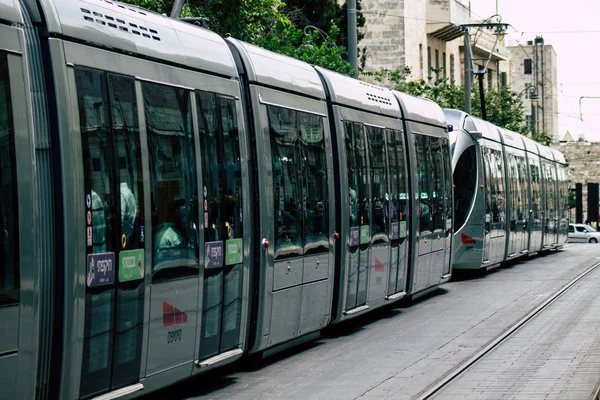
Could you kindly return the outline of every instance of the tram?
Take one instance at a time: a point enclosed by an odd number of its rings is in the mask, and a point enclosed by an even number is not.
[[[371,85],[169,18],[111,0],[0,0],[0,107],[1,191],[0,316],[3,320],[0,345],[0,398],[108,399],[139,396],[178,381],[233,362],[245,355],[265,356],[314,337],[329,324],[340,323],[400,299],[422,295],[450,278],[453,230],[451,158],[448,128],[443,110],[433,102]]]
[[[453,154],[453,180],[455,187],[455,227],[453,245],[453,269],[485,269],[497,266],[508,260],[562,248],[567,241],[568,227],[568,183],[565,158],[561,153],[533,141],[529,138],[502,128],[457,110],[447,109],[445,113],[448,122],[453,128],[449,135]]]

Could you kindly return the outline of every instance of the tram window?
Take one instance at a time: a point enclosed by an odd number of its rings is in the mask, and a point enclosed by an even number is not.
[[[400,131],[394,131],[395,135],[399,175],[398,175],[400,187],[399,188],[399,218],[401,222],[400,236],[402,237],[407,234],[406,225],[409,195],[407,184],[407,174],[404,143],[403,138],[403,133]]]
[[[496,151],[495,149],[492,153],[494,164],[496,171],[496,180],[497,184],[496,203],[497,208],[496,213],[494,217],[495,222],[505,222],[506,216],[506,197],[504,175],[504,164],[503,157],[501,151]]]
[[[14,130],[11,98],[8,66],[6,53],[0,51],[0,306],[19,302],[19,266],[18,225],[18,212],[12,210],[17,210],[17,184],[16,180]]]
[[[367,133],[369,144],[371,179],[372,213],[373,222],[372,235],[381,234],[387,235],[388,231],[388,204],[389,198],[387,172],[386,159],[385,138],[383,129],[375,127],[367,126]]]
[[[222,154],[218,151],[221,147],[218,142],[219,141],[218,128],[218,112],[217,108],[216,95],[209,93],[201,92],[197,94],[199,110],[198,115],[200,134],[199,133],[202,154],[203,190],[205,190],[204,200],[207,205],[203,211],[204,217],[204,238],[205,242],[209,242],[222,240],[221,233],[221,197],[220,176],[221,172]]]
[[[417,193],[419,197],[419,220],[420,222],[419,229],[421,233],[431,231],[431,188],[430,188],[432,177],[432,163],[429,154],[430,150],[428,137],[420,135],[415,135],[415,141],[417,164],[417,179],[418,177]]]
[[[163,280],[177,278],[197,274],[198,264],[198,239],[197,230],[199,225],[197,207],[198,203],[196,162],[192,129],[190,95],[187,90],[152,83],[142,82],[148,139],[153,234],[153,280]]]
[[[430,154],[433,168],[431,172],[432,177],[433,191],[431,199],[433,223],[433,230],[444,230],[445,223],[443,209],[444,211],[444,194],[445,188],[444,177],[444,173],[443,150],[441,144],[441,139],[430,137],[429,140]]]
[[[306,182],[305,227],[304,252],[309,253],[318,251],[323,252],[328,250],[329,213],[327,168],[323,121],[322,117],[306,113],[298,112],[298,119],[303,151],[304,170],[306,174]]]
[[[367,146],[364,134],[364,126],[354,123],[354,140],[356,152],[356,157],[358,176],[358,210],[359,224],[362,226],[370,226],[371,213],[369,194],[369,181],[367,159]]]
[[[398,153],[396,147],[397,146],[396,139],[396,131],[390,130],[386,130],[387,142],[387,155],[389,167],[390,194],[389,197],[389,211],[391,223],[398,223],[400,215],[399,201],[400,195],[400,185],[401,173],[398,161]],[[392,237],[392,239],[396,239],[398,237]]]
[[[357,168],[356,155],[356,150],[354,140],[354,124],[350,122],[345,122],[345,135],[347,168],[349,197],[348,201],[349,213],[349,227],[356,227],[359,225],[358,214],[358,180],[359,176]]]
[[[268,106],[273,174],[273,194],[275,225],[275,258],[281,258],[301,255],[303,251],[302,216],[302,206],[301,202],[303,198],[302,185],[302,167],[297,125],[297,116],[295,111],[279,107]]]
[[[225,238],[229,239],[242,238],[243,231],[242,196],[242,185],[239,130],[238,131],[237,114],[234,100],[230,98],[225,98],[219,97],[219,102],[221,118],[221,126],[223,149],[223,161],[225,177],[224,183],[223,216],[225,227]]]
[[[109,85],[113,141],[116,145],[116,155],[119,161],[118,165],[121,220],[121,235],[125,235],[125,245],[121,244],[121,248],[126,250],[133,249],[139,249],[144,247],[143,240],[140,236],[141,229],[144,225],[144,212],[142,167],[139,137],[139,129],[137,105],[135,94],[134,80],[129,77],[120,76],[111,74],[108,81]]]
[[[442,145],[442,150],[444,157],[443,163],[444,179],[444,196],[443,203],[444,201],[443,213],[444,211],[445,229],[448,230],[452,230],[452,220],[453,216],[452,203],[452,188],[451,161],[452,157],[450,153],[449,144],[449,139],[441,139]]]

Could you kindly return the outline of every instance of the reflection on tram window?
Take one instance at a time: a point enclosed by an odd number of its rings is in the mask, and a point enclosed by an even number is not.
[[[197,210],[198,202],[194,141],[192,129],[190,97],[189,92],[183,89],[150,83],[143,83],[144,101],[147,128],[150,165],[151,196],[154,239],[153,240],[153,279],[162,280],[197,274],[198,265],[198,214]]]
[[[144,224],[143,189],[141,154],[139,139],[139,129],[137,105],[134,82],[132,78],[114,75],[109,75],[109,86],[112,129],[113,138],[112,142],[116,144],[115,149],[118,162],[118,174],[120,195],[121,233],[125,238],[120,247],[125,250],[134,249],[140,249],[144,247],[143,240],[139,235]]]
[[[225,239],[231,239],[242,238],[243,233],[242,194],[241,157],[240,159],[240,141],[235,103],[233,99],[220,97],[219,100],[221,119],[222,131],[224,177],[223,192],[223,221],[225,233]]]
[[[432,190],[431,186],[432,182],[432,170],[433,164],[429,152],[429,141],[427,136],[419,135],[415,135],[415,142],[417,165],[417,177],[418,179],[417,192],[419,196],[419,231],[423,233],[431,231],[431,204]]]
[[[6,53],[0,51],[0,305],[19,302],[19,260],[18,253],[19,249],[17,240],[18,234],[18,213],[14,211],[17,207],[17,188],[15,164],[15,154],[14,131],[11,98],[9,83],[9,74]]]
[[[75,70],[76,77],[79,111],[80,129],[82,136],[82,143],[84,166],[84,180],[85,192],[91,195],[92,223],[92,248],[88,249],[88,253],[102,253],[116,250],[113,241],[113,231],[114,227],[111,222],[115,220],[116,213],[114,196],[112,192],[110,171],[112,143],[110,142],[109,111],[109,100],[107,90],[106,75],[102,72],[79,68]]]
[[[369,156],[371,171],[371,181],[372,213],[373,221],[372,236],[379,235],[387,236],[388,232],[389,205],[388,180],[386,162],[386,152],[384,130],[376,127],[367,126],[367,134],[369,142]]]
[[[445,223],[444,216],[445,200],[444,191],[445,193],[444,164],[444,159],[441,139],[430,137],[429,140],[430,155],[433,167],[431,172],[432,176],[433,191],[431,201],[432,206],[433,230],[443,230]]]
[[[323,119],[315,115],[298,112],[298,125],[301,136],[303,168],[306,174],[306,193],[304,243],[305,254],[316,251],[328,251],[328,226],[329,226],[327,165],[325,149]]]
[[[278,107],[268,106],[272,158],[275,229],[275,258],[282,258],[317,252],[328,251],[328,187],[323,118],[319,116]]]
[[[356,159],[356,150],[354,140],[354,124],[350,122],[345,122],[345,136],[346,150],[348,183],[349,199],[348,198],[349,216],[350,219],[349,224],[350,227],[356,227],[359,225],[358,218],[358,175]]]
[[[298,141],[297,118],[295,111],[283,108],[268,106],[272,158],[273,178],[273,192],[275,227],[275,257],[282,257],[303,254],[302,243],[302,202],[303,198],[301,176],[305,172],[301,170],[303,165],[300,161],[300,147]]]

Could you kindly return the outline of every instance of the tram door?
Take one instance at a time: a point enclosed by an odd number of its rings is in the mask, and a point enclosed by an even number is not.
[[[144,306],[145,236],[144,186],[135,82],[133,78],[89,69],[76,68],[75,72],[84,165],[85,212],[87,223],[87,248],[84,344],[80,391],[80,397],[92,396],[138,382],[141,362]]]
[[[15,147],[15,128],[16,122],[13,116],[15,94],[11,90],[11,74],[13,79],[16,71],[12,69],[9,74],[9,61],[11,56],[17,58],[0,50],[0,317],[2,321],[2,341],[0,345],[0,351],[3,355],[0,359],[0,368],[4,376],[0,381],[0,398],[16,398],[16,385],[19,361],[23,355],[23,350],[19,344],[19,327],[31,330],[31,325],[24,322],[24,317],[19,315],[19,305],[22,301],[20,294],[21,280],[20,276],[26,270],[27,266],[22,264],[20,254],[21,249],[26,243],[19,244],[19,219],[24,217],[17,212],[20,191],[17,182],[17,154],[23,155],[22,151],[18,151]]]
[[[557,202],[556,171],[554,166],[543,162],[542,166],[544,190],[544,206],[542,212],[542,217],[544,222],[544,226],[543,230],[544,234],[544,247],[551,246],[557,243],[557,220],[556,218],[558,205]]]
[[[482,147],[482,160],[484,193],[485,215],[483,253],[483,257],[482,259],[483,263],[490,263],[490,257],[492,218],[492,190],[493,186],[489,152],[490,151],[487,147]]]
[[[541,176],[539,157],[536,155],[529,154],[528,153],[529,158],[528,162],[529,168],[529,176],[531,191],[529,214],[528,222],[530,238],[529,243],[529,252],[536,252],[540,250],[542,245],[542,222],[541,205],[542,207]]]
[[[347,163],[350,218],[350,233],[348,245],[349,258],[346,301],[345,309],[350,310],[365,305],[367,300],[370,233],[370,225],[371,209],[366,139],[363,125],[346,121],[345,126],[346,159]]]
[[[446,275],[451,273],[451,259],[452,249],[453,227],[453,216],[454,212],[453,207],[454,203],[453,192],[453,178],[451,164],[452,166],[452,156],[450,152],[449,140],[444,138],[440,139],[442,143],[443,163],[442,165],[444,177],[444,183],[443,206],[442,208],[444,224],[444,266],[442,274]]]
[[[371,255],[369,271],[367,280],[369,284],[367,302],[386,296],[387,283],[390,260],[390,234],[389,230],[390,198],[386,144],[386,134],[383,128],[371,126],[365,126],[366,130],[369,150],[369,161],[372,216],[371,233]]]
[[[406,289],[406,273],[408,244],[407,237],[407,215],[408,207],[407,176],[408,178],[404,152],[403,136],[402,132],[393,130],[387,130],[387,148],[389,168],[390,186],[390,194],[389,211],[391,224],[390,229],[390,266],[387,292],[388,296],[405,291]]]
[[[234,99],[200,91],[196,95],[197,102],[199,133],[203,174],[202,178],[201,199],[204,230],[204,251],[205,255],[203,281],[202,318],[198,359],[203,360],[239,348],[242,306],[243,258],[243,245],[242,184],[239,137],[235,103]]]
[[[507,193],[509,193],[508,199],[509,203],[509,214],[507,220],[510,228],[508,248],[507,256],[514,256],[517,252],[517,242],[520,237],[520,230],[518,226],[518,213],[520,198],[519,199],[520,189],[520,183],[518,177],[518,169],[514,154],[507,154],[507,162],[508,182]]]

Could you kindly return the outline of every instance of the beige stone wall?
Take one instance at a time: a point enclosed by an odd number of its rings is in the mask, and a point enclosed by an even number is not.
[[[540,98],[538,113],[538,119],[537,130],[544,131],[558,140],[558,97],[557,54],[551,45],[544,45],[542,50],[541,45],[538,51],[538,84],[537,91]],[[535,86],[534,84],[536,65],[535,59],[534,46],[515,46],[507,47],[511,55],[512,90],[517,93],[520,93],[523,99],[525,115],[531,116],[531,105],[527,91],[525,86]],[[531,58],[533,62],[531,74],[524,74],[524,59]]]
[[[583,199],[584,221],[587,213],[587,183],[600,183],[600,143],[596,142],[567,142],[553,145],[554,148],[562,152],[569,163],[568,170],[568,175],[570,182],[569,187],[574,189],[576,183],[581,183],[583,187]],[[575,210],[572,210],[572,221],[575,221]]]
[[[363,14],[366,20],[365,26],[363,30],[365,36],[359,44],[359,48],[366,48],[367,56],[365,70],[370,71],[377,70],[382,67],[391,69],[402,68],[405,64],[405,31],[406,29],[404,15],[404,0],[365,0],[361,2]]]

